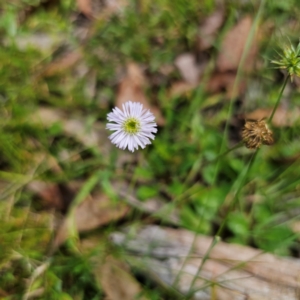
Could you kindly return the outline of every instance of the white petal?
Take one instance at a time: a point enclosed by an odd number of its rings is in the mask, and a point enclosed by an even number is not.
[[[108,123],[107,122],[106,129],[113,130],[120,130],[122,128],[120,124]]]
[[[135,135],[132,137],[135,139],[137,146],[136,148],[138,149],[138,145],[143,149],[144,149],[146,145],[141,141],[141,139]]]

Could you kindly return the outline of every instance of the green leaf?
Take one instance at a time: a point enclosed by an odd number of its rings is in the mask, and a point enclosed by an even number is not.
[[[158,190],[156,186],[142,186],[137,189],[137,196],[139,199],[140,200],[146,200],[150,198],[156,197],[158,194]]]

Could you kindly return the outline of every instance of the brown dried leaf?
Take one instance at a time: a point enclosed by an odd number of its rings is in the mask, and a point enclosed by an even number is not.
[[[244,69],[250,71],[253,67],[254,60],[257,52],[257,40],[258,39],[254,38],[251,44],[250,49],[245,49],[246,43],[250,33],[252,25],[252,20],[250,16],[246,16],[234,27],[227,33],[223,41],[219,54],[217,61],[217,69],[222,72],[228,71],[232,71],[237,70],[244,51],[248,51],[247,57],[245,61]]]
[[[224,19],[224,10],[225,9],[221,8],[217,10],[213,13],[213,14],[207,17],[202,24],[199,29],[198,44],[198,48],[201,52],[202,51],[209,49],[213,44],[219,29],[223,23]]]
[[[185,53],[180,55],[176,58],[174,63],[175,65],[178,69],[183,79],[188,83],[192,85],[194,85],[198,83],[199,78],[200,74],[204,71],[203,65],[201,66],[197,63],[195,55],[194,55],[190,53]]]
[[[74,223],[78,232],[83,232],[88,231],[117,220],[123,218],[129,211],[129,207],[125,204],[121,202],[115,203],[109,198],[104,194],[99,194],[95,196],[91,196],[87,198],[80,204],[75,208],[74,217]],[[69,218],[66,218],[58,230],[57,234],[54,241],[54,249],[60,245],[65,241],[68,236],[69,230]]]
[[[68,116],[62,111],[57,109],[53,109],[44,107],[40,107],[37,111],[35,111],[33,116],[27,119],[28,121],[40,124],[48,128],[49,127],[56,123],[60,123],[65,134],[72,137],[87,147],[93,147],[95,146],[100,147],[104,154],[108,152],[111,144],[107,138],[107,132],[104,128],[104,125],[99,122],[94,123],[93,128],[87,128],[86,121],[84,118],[72,118]]]
[[[128,4],[128,0],[105,0],[105,4],[107,8],[107,9],[111,14],[121,12]]]
[[[73,138],[79,142],[85,147],[89,148],[92,147],[96,147],[103,157],[108,157],[111,151],[112,145],[108,137],[110,133],[105,129],[105,125],[101,122],[95,122],[92,127],[87,126],[85,117],[73,117],[63,112],[62,110],[42,107],[41,107],[36,111],[34,111],[33,115],[29,117],[27,121],[43,127],[48,128],[57,123],[61,125],[64,134]],[[125,163],[131,162],[134,160],[134,156],[128,154],[125,152],[120,155],[115,163],[116,167],[123,167]],[[60,152],[60,158],[64,160],[79,159],[78,153],[69,151]],[[56,167],[54,163],[51,163],[52,168]],[[57,164],[58,168],[59,164]]]
[[[176,81],[178,82],[174,82],[170,89],[169,93],[170,97],[176,97],[187,94],[194,90],[197,86],[183,81]]]
[[[50,77],[64,72],[72,67],[82,58],[82,54],[80,51],[76,50],[76,51],[66,53],[61,57],[55,60],[48,65],[41,73],[42,75],[46,77]]]
[[[27,185],[28,189],[37,194],[43,201],[43,206],[44,206],[61,210],[64,208],[64,202],[58,186],[57,184],[51,184],[40,181],[32,181]]]
[[[290,126],[296,121],[299,119],[299,115],[300,113],[299,109],[294,109],[293,111],[289,111],[285,109],[282,107],[278,107],[276,111],[272,120],[272,124],[276,127],[279,127]],[[272,108],[268,109],[265,109],[261,108],[254,111],[243,116],[245,120],[260,120],[269,118],[271,114],[273,109]]]
[[[135,63],[129,63],[127,66],[127,73],[121,82],[119,86],[116,102],[116,106],[122,109],[122,105],[128,101],[138,102],[142,103],[145,109],[149,109],[156,117],[156,123],[161,126],[164,125],[165,121],[158,107],[155,107],[150,104],[144,92],[144,90],[146,83],[146,79],[140,67]]]
[[[67,37],[63,34],[48,34],[45,32],[31,32],[24,36],[23,35],[19,37],[14,42],[10,40],[5,41],[5,43],[9,44],[9,45],[14,43],[20,50],[25,50],[29,47],[34,48],[39,51],[47,53],[51,53],[56,49],[64,42]]]
[[[28,183],[27,187],[30,191],[35,193],[41,200],[44,209],[54,209],[65,212],[74,198],[75,194],[79,189],[82,184],[76,181],[70,182],[66,185],[60,185],[48,182],[39,181],[35,180]]]
[[[159,72],[163,75],[166,76],[170,76],[173,71],[174,73],[175,68],[174,65],[168,64],[163,64],[165,65],[161,65],[159,68]]]
[[[300,221],[294,221],[294,222],[290,224],[290,226],[293,232],[298,234],[299,232],[300,234]]]
[[[128,5],[128,1],[126,0],[101,0],[103,1],[95,0],[77,0],[77,5],[79,9],[86,17],[90,18],[94,18],[106,20],[112,15],[115,14],[122,12],[127,5]]]
[[[216,73],[212,75],[207,84],[206,87],[207,92],[212,94],[221,93],[225,91],[227,99],[231,99],[244,92],[246,87],[245,81],[241,80],[238,87],[235,87],[235,81],[236,75],[231,72],[224,73]],[[171,86],[169,94],[170,94],[170,97],[174,97],[188,94],[194,90],[197,86],[197,84],[193,84],[183,81],[177,81]]]
[[[103,265],[98,267],[95,271],[96,278],[100,281],[104,291],[110,300],[128,300],[137,299],[144,300],[149,299],[142,295],[142,288],[135,278],[130,274],[128,266],[123,262],[111,257],[107,257]]]
[[[91,1],[93,0],[77,0],[77,5],[79,9],[85,16],[89,18],[92,17],[92,6]]]
[[[210,93],[217,93],[221,92],[225,90],[226,92],[226,97],[229,99],[235,98],[238,95],[244,92],[246,86],[244,81],[241,80],[238,87],[235,87],[236,74],[234,74],[231,72],[228,72],[224,73],[217,73],[213,74],[208,83],[207,87],[207,91]]]

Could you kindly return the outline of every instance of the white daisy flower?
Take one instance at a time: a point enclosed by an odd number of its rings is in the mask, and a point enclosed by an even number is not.
[[[143,150],[147,144],[151,144],[150,139],[154,140],[155,136],[151,133],[157,133],[157,126],[155,122],[155,117],[149,110],[143,109],[143,105],[141,103],[133,102],[129,101],[122,105],[123,111],[118,108],[114,108],[112,112],[107,115],[108,121],[114,123],[107,123],[106,129],[116,131],[108,137],[114,145],[124,150],[127,147],[132,152],[140,146]]]

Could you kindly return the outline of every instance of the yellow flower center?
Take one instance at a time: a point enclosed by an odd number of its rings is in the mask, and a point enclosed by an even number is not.
[[[138,119],[131,117],[130,116],[123,124],[123,130],[127,133],[131,134],[135,134],[139,132],[141,127],[140,121]]]

